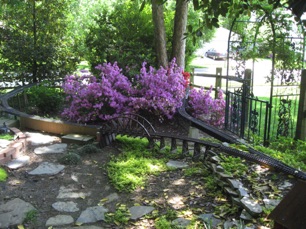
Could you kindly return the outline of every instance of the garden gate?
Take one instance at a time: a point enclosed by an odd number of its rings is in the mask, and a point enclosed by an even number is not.
[[[252,142],[260,141],[267,145],[274,139],[282,136],[295,138],[299,102],[301,70],[304,66],[305,38],[302,34],[301,27],[294,22],[291,15],[284,15],[279,12],[258,12],[249,19],[235,19],[232,23],[228,40],[228,50],[233,54],[234,58],[227,58],[227,77],[232,70],[237,78],[243,79],[243,83],[239,88],[231,87],[230,82],[227,80],[226,91],[226,105],[225,129],[234,133],[240,137]],[[280,20],[281,16],[287,18]]]

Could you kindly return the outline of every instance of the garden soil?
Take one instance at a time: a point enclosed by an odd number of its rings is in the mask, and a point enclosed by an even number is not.
[[[29,146],[26,155],[30,156],[30,163],[22,168],[8,171],[8,181],[0,183],[0,202],[2,203],[15,198],[19,198],[32,204],[38,211],[38,215],[31,217],[29,216],[24,224],[24,228],[39,229],[47,228],[46,223],[49,218],[60,214],[71,215],[75,221],[85,209],[93,206],[102,205],[107,208],[110,212],[115,212],[118,207],[124,205],[128,208],[137,205],[154,206],[157,214],[160,216],[169,214],[175,212],[180,212],[186,218],[191,217],[191,211],[195,214],[212,213],[216,207],[220,204],[220,200],[218,196],[205,190],[205,180],[200,176],[195,175],[191,177],[186,177],[181,169],[169,171],[158,175],[149,177],[145,186],[138,189],[133,192],[119,192],[114,187],[108,177],[107,170],[107,163],[114,157],[118,156],[121,152],[120,145],[115,142],[112,145],[104,147],[99,153],[84,155],[80,164],[74,165],[67,165],[63,171],[56,175],[48,176],[44,175],[38,176],[29,175],[28,172],[36,168],[41,162],[49,162],[58,163],[58,159],[63,155],[55,154],[36,155],[34,152],[35,146]],[[60,213],[52,207],[52,204],[60,200],[57,199],[61,187],[69,187],[77,193],[84,193],[80,197],[71,200],[77,204],[79,211],[70,213]],[[153,213],[150,217],[146,217],[136,220],[131,220],[125,225],[114,222],[107,223],[103,221],[87,224],[98,226],[102,228],[155,228],[154,223],[156,217]],[[179,128],[180,132],[185,131],[184,128],[172,125],[160,125],[160,128],[164,127],[166,132],[173,128]],[[269,174],[262,174],[262,182],[269,180],[274,175],[269,172]],[[73,151],[79,148],[79,145],[69,144],[68,151]],[[278,183],[288,178],[283,175],[279,175]],[[239,220],[239,213],[230,215],[231,219],[235,218]],[[113,201],[108,202],[109,196],[117,196]],[[66,226],[67,227],[52,227],[55,228],[74,228]],[[189,163],[194,163],[191,161],[185,161]],[[226,219],[221,217],[224,222]]]

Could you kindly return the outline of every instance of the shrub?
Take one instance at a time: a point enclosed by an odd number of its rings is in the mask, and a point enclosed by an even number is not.
[[[105,64],[96,66],[99,71],[100,69],[100,78],[96,78],[95,76],[85,76],[81,77],[75,76],[68,76],[65,78],[65,82],[63,86],[64,91],[67,95],[66,100],[68,102],[69,106],[64,109],[62,115],[70,120],[85,123],[100,120],[105,120],[110,119],[122,113],[128,112],[129,110],[127,105],[129,100],[128,96],[131,92],[131,84],[125,76],[121,74],[121,70],[116,63],[112,64]]]
[[[37,112],[44,115],[49,114],[56,114],[61,107],[63,103],[63,97],[61,93],[59,93],[59,89],[47,84],[48,85],[40,85],[34,86],[26,90],[26,92],[28,96],[29,107],[33,107],[37,108]]]
[[[92,154],[101,152],[101,150],[94,145],[92,144],[87,144],[89,145],[85,145],[81,147],[78,151],[78,154],[81,155]]]
[[[80,155],[79,155],[75,153],[70,152],[66,154],[58,159],[59,163],[66,165],[76,165],[80,163],[81,162],[81,158]]]
[[[136,78],[134,85],[121,73],[121,69],[115,64],[105,63],[96,67],[100,72],[100,79],[93,76],[85,76],[81,77],[75,76],[67,76],[63,87],[64,91],[67,95],[66,99],[68,106],[61,114],[69,120],[86,123],[95,121],[108,120],[123,113],[130,113],[134,112],[145,111],[158,117],[171,119],[175,113],[177,108],[181,106],[185,90],[185,86],[186,82],[183,76],[182,70],[176,64],[174,59],[166,70],[164,67],[157,70],[150,66],[146,69],[146,63],[143,63],[140,73]]]
[[[189,96],[189,98],[188,103],[191,109],[191,112],[194,117],[206,122],[211,125],[215,126],[220,127],[224,124],[225,112],[225,106],[226,106],[222,90],[219,90],[217,99],[213,99],[211,96],[212,88],[211,86],[210,90],[206,91],[202,88],[199,90],[195,89],[191,89]]]
[[[131,103],[135,110],[143,110],[161,118],[162,119],[165,117],[171,119],[176,112],[177,108],[182,107],[182,100],[185,94],[185,86],[186,82],[183,76],[182,69],[177,66],[174,58],[167,69],[161,67],[160,69],[156,70],[150,66],[148,71],[144,62],[138,77],[136,77],[137,83],[134,97],[132,98]]]

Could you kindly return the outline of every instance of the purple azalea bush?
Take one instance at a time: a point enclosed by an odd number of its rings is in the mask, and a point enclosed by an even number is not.
[[[129,81],[127,77],[122,74],[122,70],[118,67],[117,63],[99,65],[95,68],[101,71],[99,77],[88,75],[82,77],[74,76],[67,76],[63,85],[63,90],[67,96],[65,101],[69,104],[63,111],[62,116],[68,120],[85,123],[111,119],[123,113],[133,113],[144,110],[161,118],[165,117],[171,119],[175,113],[177,108],[182,105],[182,101],[185,91],[185,81],[182,74],[182,70],[176,64],[174,59],[167,69],[161,68],[157,70],[150,66],[146,69],[146,63],[144,63],[134,85]]]
[[[105,64],[96,66],[96,68],[101,71],[99,78],[89,75],[80,77],[76,76],[66,76],[63,86],[63,89],[66,95],[66,101],[69,105],[63,110],[62,116],[67,119],[73,121],[85,123],[101,120],[106,120],[114,117],[122,113],[131,111],[128,105],[129,103],[129,96],[132,91],[132,87],[127,77],[121,74],[121,70],[117,65],[117,63],[111,64]]]
[[[210,89],[206,91],[202,88],[198,90],[194,88],[190,90],[188,104],[190,106],[192,115],[196,118],[197,118],[209,124],[217,127],[221,127],[224,123],[225,113],[225,101],[223,95],[223,91],[221,90],[218,91],[218,96],[215,100],[211,96],[212,90],[212,86]]]
[[[117,64],[105,63],[96,67],[100,72],[98,77],[91,75],[76,76],[76,75],[67,76],[64,81],[63,88],[66,98],[67,106],[61,114],[67,120],[82,123],[90,123],[108,120],[121,114],[143,112],[148,113],[159,118],[159,120],[170,119],[174,116],[178,108],[182,106],[182,101],[185,95],[186,85],[186,79],[184,78],[182,69],[176,65],[175,59],[172,60],[167,68],[163,68],[155,69],[144,62],[140,71],[139,75],[135,76],[133,83],[127,77],[122,74],[122,69],[119,68]],[[213,99],[210,95],[212,88],[208,91],[192,89],[189,96],[189,105],[192,109],[192,115],[205,121],[212,125],[220,126],[224,123],[225,104],[222,91],[219,91],[219,95],[217,99]]]
[[[176,112],[177,108],[182,107],[182,100],[185,94],[185,80],[182,73],[182,69],[177,66],[174,59],[169,65],[167,69],[161,67],[160,69],[156,70],[152,67],[146,68],[146,63],[143,63],[140,73],[136,78],[137,84],[135,90],[134,98],[132,98],[131,105],[136,109],[148,112],[162,119],[165,117],[171,119]]]

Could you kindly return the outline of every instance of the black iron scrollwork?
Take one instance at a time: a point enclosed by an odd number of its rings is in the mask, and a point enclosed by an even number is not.
[[[252,109],[254,110],[251,110],[250,114],[250,118],[249,127],[253,134],[256,134],[258,131],[259,120],[258,122],[259,115],[258,111],[256,109]]]
[[[281,99],[283,100],[280,100],[279,110],[278,115],[279,119],[277,131],[277,136],[282,136],[287,137],[289,136],[289,132],[291,117],[291,100]]]

